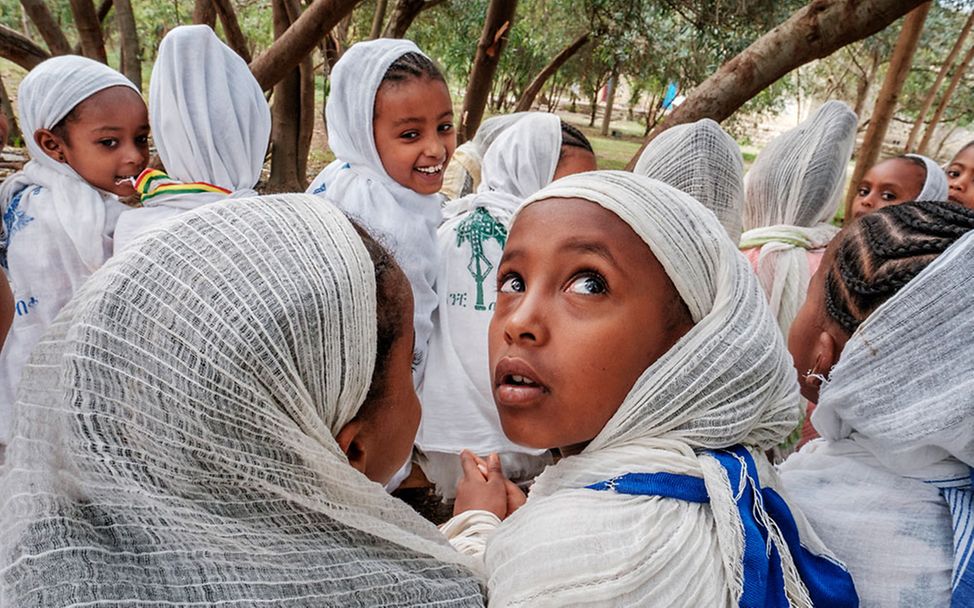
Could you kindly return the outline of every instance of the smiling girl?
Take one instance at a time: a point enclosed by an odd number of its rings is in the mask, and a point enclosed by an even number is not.
[[[137,89],[124,76],[103,64],[78,56],[63,56],[47,60],[32,70],[22,82],[18,94],[20,122],[25,133],[31,158],[22,171],[7,179],[0,190],[4,230],[0,231],[0,263],[10,281],[15,300],[16,316],[0,358],[0,444],[8,441],[12,402],[21,371],[35,343],[78,287],[112,255],[114,227],[121,212],[126,209],[118,197],[135,194],[132,181],[147,165],[149,128],[146,106]]]

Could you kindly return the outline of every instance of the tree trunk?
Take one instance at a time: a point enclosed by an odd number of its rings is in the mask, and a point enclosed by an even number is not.
[[[119,33],[121,52],[121,72],[138,87],[142,91],[142,74],[139,41],[135,19],[130,0],[114,0],[116,20]]]
[[[11,103],[3,81],[0,78],[0,106],[7,117],[8,121],[8,125],[7,142],[20,141],[22,146],[26,146],[21,132]],[[0,142],[0,149],[2,149],[2,142]]]
[[[861,79],[857,85],[857,95],[854,110],[857,116],[861,116],[865,103],[868,98],[869,91],[877,76],[882,60],[878,47],[872,51],[871,58],[870,67],[865,77]]]
[[[974,58],[974,44],[972,44],[961,62],[957,67],[935,111],[920,143],[917,148],[918,153],[924,154],[928,147],[935,131],[958,85],[963,78]]]
[[[954,123],[948,131],[946,135],[941,139],[936,151],[932,156],[934,158],[939,157],[942,152],[945,145],[959,128],[960,126],[958,123]]]
[[[387,8],[387,0],[377,0],[369,38],[372,39],[376,39],[380,37],[382,32],[382,28],[384,21]]]
[[[230,0],[212,0],[221,23],[228,46],[232,49],[246,62],[250,65],[252,58],[247,40],[241,29],[234,9]]]
[[[104,22],[113,7],[114,3],[113,0],[103,0],[101,4],[99,5],[97,13],[99,23],[104,24]]]
[[[846,219],[850,218],[852,201],[855,197],[859,183],[867,171],[878,159],[889,123],[895,110],[902,87],[908,75],[923,26],[932,3],[928,1],[911,11],[904,21],[893,52],[889,67],[872,114],[862,145],[859,151],[846,199]]]
[[[314,0],[295,22],[265,51],[250,63],[251,71],[264,90],[270,89],[303,60],[319,42],[322,36],[321,32],[327,32],[336,26],[361,0]]]
[[[474,136],[482,120],[489,90],[515,14],[517,0],[491,0],[488,7],[483,29],[478,44],[465,95],[460,127],[458,134],[458,143],[462,143]]]
[[[70,0],[71,9],[74,16],[84,56],[88,57],[107,64],[107,55],[105,49],[103,34],[97,12],[92,0]]]
[[[731,115],[747,101],[795,68],[812,60],[823,57],[850,43],[867,37],[881,30],[900,17],[921,4],[925,0],[813,0],[786,21],[761,37],[719,69],[691,92],[687,99],[656,128],[630,162],[629,169],[633,167],[646,144],[661,131],[672,126],[708,117],[719,122]]]
[[[211,0],[195,0],[192,20],[194,24],[204,24],[214,29],[216,20],[216,10]]]
[[[968,18],[943,64],[933,84],[928,91],[912,127],[904,148],[904,153],[911,152],[924,122],[926,115],[930,108],[943,81],[958,55],[974,23],[974,12]]]
[[[9,60],[28,71],[51,56],[46,51],[18,32],[0,24],[0,57]]]
[[[612,73],[606,85],[606,104],[600,132],[602,136],[608,136],[617,88],[619,75],[617,69],[613,69]]]
[[[530,110],[536,98],[549,78],[553,75],[588,42],[590,34],[586,32],[578,37],[554,57],[537,75],[523,92],[514,109],[515,112],[526,111]]]
[[[21,5],[33,24],[37,27],[38,31],[45,42],[52,55],[62,55],[72,53],[72,48],[63,31],[54,18],[43,0],[21,0]]]
[[[385,29],[383,36],[389,38],[402,38],[408,29],[420,13],[426,10],[444,2],[444,0],[397,0]]]

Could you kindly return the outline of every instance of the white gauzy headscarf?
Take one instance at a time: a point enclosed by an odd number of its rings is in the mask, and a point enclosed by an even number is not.
[[[485,154],[495,139],[516,123],[530,112],[518,112],[516,113],[494,116],[487,119],[481,124],[473,138],[459,146],[456,150],[444,174],[444,186],[441,191],[451,200],[474,193],[480,185],[482,180],[482,168]]]
[[[38,347],[25,375],[16,433],[0,478],[0,604],[57,606],[93,603],[353,605],[374,606],[483,605],[480,584],[434,527],[349,465],[333,436],[358,413],[370,387],[376,354],[376,286],[371,258],[350,222],[336,209],[306,194],[225,201],[176,217],[166,231],[150,231],[90,279]]]
[[[11,411],[17,383],[30,352],[45,330],[75,291],[112,254],[115,223],[125,207],[115,195],[92,187],[71,167],[48,156],[33,138],[37,129],[51,129],[87,98],[107,88],[123,86],[138,92],[135,86],[120,73],[99,62],[77,56],[60,56],[42,62],[25,77],[18,90],[20,124],[31,159],[21,171],[6,179],[0,188],[0,215],[4,224],[0,261],[7,274],[18,306],[17,314],[0,356],[0,445],[9,436]]]
[[[718,123],[710,119],[703,119],[696,122],[680,125],[667,129],[649,143],[636,163],[634,173],[657,179],[689,194],[713,212],[734,242],[738,242],[741,236],[742,210],[744,197],[742,156],[737,142],[720,128]]]
[[[914,200],[920,200],[945,201],[948,197],[948,184],[946,173],[941,166],[931,159],[923,155],[910,153],[904,156],[917,159],[924,163],[926,171],[925,181],[921,190]]]
[[[427,345],[432,329],[432,314],[436,305],[436,294],[433,288],[437,270],[435,234],[441,219],[441,198],[438,194],[422,195],[397,183],[385,171],[374,141],[373,124],[375,97],[385,74],[391,64],[406,53],[423,53],[412,41],[398,39],[380,39],[352,45],[336,64],[331,77],[331,92],[326,105],[328,144],[337,159],[317,176],[307,191],[326,198],[363,225],[390,249],[409,280],[414,298],[415,351],[419,354],[415,378],[421,378],[425,362]]]
[[[974,331],[974,231],[959,240],[863,322],[849,340],[822,390],[812,421],[825,441],[811,443],[781,465],[782,477],[789,492],[836,555],[847,563],[866,606],[950,606],[971,605],[951,602],[951,577],[971,568],[971,468],[974,462]],[[967,492],[966,507],[955,511],[954,531],[946,498],[950,492]]]
[[[642,374],[609,422],[580,454],[564,458],[538,477],[525,505],[511,515],[486,543],[486,562],[491,606],[604,605],[737,606],[744,589],[742,570],[746,539],[735,493],[749,493],[714,458],[700,451],[742,445],[752,453],[764,487],[778,487],[777,477],[761,451],[777,444],[798,423],[797,384],[789,355],[746,258],[740,255],[713,214],[686,194],[657,181],[623,172],[593,172],[562,178],[528,199],[524,206],[549,198],[581,198],[600,205],[625,221],[654,252],[688,308],[695,326]],[[703,479],[711,500],[709,505],[679,500],[596,491],[585,486],[632,472],[669,472]],[[797,576],[790,552],[782,556],[786,592],[792,606],[810,606],[809,593]],[[821,555],[826,552],[797,511],[794,515],[804,546]],[[774,546],[782,545],[773,525]],[[758,553],[766,554],[763,540]]]
[[[837,210],[844,185],[844,178],[855,140],[857,117],[843,102],[829,101],[796,128],[777,137],[764,148],[745,177],[745,197],[740,248],[745,249],[759,247],[757,273],[775,316],[785,335],[805,298],[810,277],[806,250],[824,248],[839,230],[829,222]]]
[[[271,129],[270,111],[260,86],[242,58],[219,40],[211,28],[205,25],[178,26],[167,34],[161,43],[150,81],[149,106],[153,137],[168,177],[181,183],[204,182],[230,193],[199,191],[190,187],[178,187],[143,199],[144,208],[127,213],[120,219],[116,235],[116,250],[120,250],[137,234],[183,212],[228,197],[243,197],[257,195],[253,189],[260,177]]]
[[[488,150],[483,167],[483,180],[478,193],[449,203],[444,212],[448,218],[438,230],[439,257],[441,265],[437,279],[439,302],[435,315],[427,369],[422,389],[423,419],[416,443],[424,450],[458,454],[465,447],[481,455],[493,452],[542,453],[512,443],[503,433],[493,399],[487,351],[487,332],[496,298],[496,273],[506,240],[510,218],[520,202],[552,181],[561,151],[561,121],[553,114],[539,112],[522,116],[518,128],[504,132]]]

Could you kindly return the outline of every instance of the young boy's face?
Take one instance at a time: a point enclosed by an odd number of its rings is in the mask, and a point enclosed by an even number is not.
[[[960,151],[947,168],[947,174],[949,187],[948,200],[961,204],[970,209],[974,209],[974,145],[970,145]]]
[[[599,205],[581,199],[549,199],[529,205],[521,213],[510,234],[498,272],[498,299],[488,335],[494,397],[505,433],[514,442],[534,448],[562,448],[588,442],[596,436],[618,408],[640,375],[693,326],[689,313],[655,255],[625,222]]]
[[[853,201],[852,212],[853,220],[884,207],[914,200],[921,193],[926,176],[924,169],[912,162],[902,159],[889,159],[869,168],[858,186],[856,196]]]

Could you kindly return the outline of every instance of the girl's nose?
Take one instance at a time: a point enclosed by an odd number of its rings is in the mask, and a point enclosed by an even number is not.
[[[504,326],[505,339],[508,344],[516,344],[537,346],[546,342],[549,335],[546,325],[543,305],[534,297],[524,293],[506,318]]]

